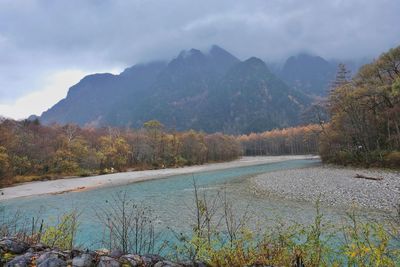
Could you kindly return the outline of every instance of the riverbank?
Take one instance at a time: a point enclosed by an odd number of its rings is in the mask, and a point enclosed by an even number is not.
[[[349,207],[354,206],[362,208],[366,208],[384,210],[394,210],[400,203],[400,172],[374,169],[369,170],[356,168],[348,168],[325,165],[323,166],[297,169],[283,170],[261,174],[251,179],[252,186],[256,193],[270,196],[279,197],[291,200],[315,202],[319,199],[321,204],[325,205],[341,207]],[[378,178],[378,180],[374,180],[362,178],[356,178],[357,175],[373,178]]]
[[[229,162],[200,165],[178,168],[172,168],[153,170],[140,171],[117,173],[97,176],[73,178],[44,181],[31,182],[1,189],[0,200],[5,200],[22,197],[45,194],[54,194],[75,191],[89,190],[100,187],[123,185],[148,180],[165,178],[174,175],[193,173],[208,171],[221,170],[236,167],[241,167],[271,163],[289,160],[304,159],[314,159],[319,157],[308,155],[297,155],[295,156],[279,156],[243,157],[237,160]]]

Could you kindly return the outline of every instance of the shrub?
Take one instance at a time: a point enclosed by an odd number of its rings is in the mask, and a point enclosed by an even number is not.
[[[71,212],[62,215],[58,222],[52,226],[48,226],[44,229],[44,233],[41,239],[43,243],[48,245],[51,247],[56,247],[60,249],[67,249],[69,250],[73,248],[75,239],[78,229],[79,224],[78,221],[79,213],[75,210]]]
[[[395,152],[391,152],[386,155],[385,155],[384,159],[385,163],[386,166],[396,168],[400,168],[400,151],[393,151]]]

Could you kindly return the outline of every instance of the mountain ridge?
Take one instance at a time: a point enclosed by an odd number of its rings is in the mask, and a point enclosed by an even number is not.
[[[292,126],[301,123],[300,115],[311,102],[311,98],[299,89],[288,85],[281,79],[282,75],[275,75],[261,58],[251,57],[242,61],[221,47],[214,45],[206,53],[197,49],[183,50],[174,58],[168,62],[158,61],[142,64],[137,64],[116,75],[106,73],[89,75],[70,88],[66,98],[60,101],[41,115],[40,119],[42,123],[49,124],[54,122],[63,124],[72,123],[101,127],[105,125],[139,127],[147,120],[156,119],[162,122],[166,127],[181,130],[193,129],[208,132],[215,132],[219,131],[236,134],[263,131],[275,128]]]

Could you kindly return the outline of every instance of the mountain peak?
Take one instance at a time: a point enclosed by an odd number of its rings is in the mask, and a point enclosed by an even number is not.
[[[244,68],[243,72],[244,71],[248,71],[266,73],[270,73],[270,72],[265,62],[259,58],[255,57],[250,57],[250,58],[242,62],[241,64]]]
[[[328,66],[329,64],[329,62],[323,58],[319,56],[310,54],[308,53],[301,53],[297,55],[289,57],[285,63],[284,69],[286,65],[289,65],[294,64],[299,66],[312,64],[313,65],[321,65]]]
[[[232,56],[229,52],[217,45],[212,45],[208,52],[211,55],[228,55]]]
[[[334,78],[336,67],[322,57],[305,53],[302,53],[295,56],[292,56],[288,58],[283,67],[281,77],[287,81],[290,86],[306,93],[314,95],[325,95],[326,89],[327,84]]]
[[[250,58],[244,61],[244,63],[254,65],[265,66],[266,68],[266,65],[264,61],[259,58],[255,57],[250,57]]]
[[[151,61],[153,62],[143,63],[139,63],[125,69],[124,70],[124,71],[120,73],[120,76],[123,77],[134,75],[138,75],[138,73],[145,72],[149,69],[154,68],[159,68],[159,69],[163,68],[166,64],[166,62],[162,61]]]
[[[178,59],[185,59],[195,57],[204,57],[204,55],[200,50],[192,48],[193,49],[187,50],[182,50],[179,54],[177,58]]]

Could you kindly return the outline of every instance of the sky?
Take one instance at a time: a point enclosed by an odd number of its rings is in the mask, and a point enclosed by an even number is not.
[[[157,59],[171,59],[182,50],[192,48],[205,49],[215,43],[241,59],[256,56],[270,62],[282,62],[289,56],[305,52],[322,56],[328,59],[350,59],[373,58],[392,47],[400,45],[400,30],[399,23],[400,1],[396,0],[193,0],[56,0],[0,0],[0,115],[17,119],[24,118],[32,114],[39,115],[66,96],[69,87],[75,84],[87,74],[102,72],[119,73],[125,68],[140,62],[146,62]]]

